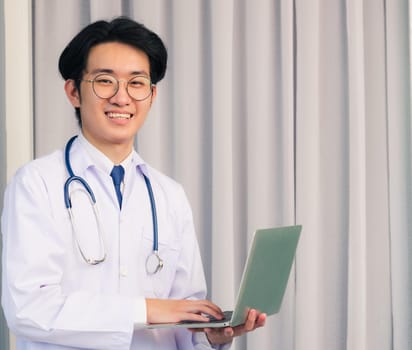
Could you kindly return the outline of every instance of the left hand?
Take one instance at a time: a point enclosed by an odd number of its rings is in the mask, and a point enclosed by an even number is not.
[[[211,328],[207,328],[203,329],[210,343],[214,345],[223,344],[227,343],[233,340],[234,337],[240,336],[248,332],[253,331],[257,328],[264,326],[266,321],[266,314],[260,313],[253,309],[251,309],[248,314],[246,321],[243,325],[235,326],[237,327]]]

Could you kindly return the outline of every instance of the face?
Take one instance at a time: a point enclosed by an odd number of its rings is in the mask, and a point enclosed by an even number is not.
[[[86,139],[108,156],[115,151],[124,151],[126,156],[133,146],[134,137],[144,122],[149,111],[156,94],[156,88],[153,86],[153,94],[143,101],[137,101],[131,98],[126,89],[126,82],[136,75],[143,75],[150,79],[150,66],[148,57],[145,53],[131,46],[115,42],[98,44],[90,50],[86,68],[80,86],[80,93],[76,88],[73,80],[67,80],[65,87],[66,93],[73,106],[80,108],[82,125],[82,132]],[[120,81],[119,89],[115,95],[110,98],[98,98],[93,91],[92,83],[83,80],[92,80],[101,73],[109,73]]]

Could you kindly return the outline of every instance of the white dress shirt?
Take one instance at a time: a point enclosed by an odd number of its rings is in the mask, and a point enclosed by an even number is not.
[[[204,299],[206,295],[206,286],[190,208],[185,193],[179,184],[147,165],[135,151],[123,162],[126,170],[123,191],[123,205],[120,211],[110,173],[113,163],[81,136],[73,142],[70,154],[70,161],[74,174],[85,179],[95,193],[99,226],[105,242],[104,246],[107,257],[103,263],[91,266],[84,261],[77,246],[77,241],[87,257],[98,257],[102,252],[99,242],[98,226],[88,196],[78,182],[70,184],[75,228],[74,232],[65,204],[63,187],[68,176],[62,150],[33,161],[18,170],[6,189],[2,222],[3,246],[3,277],[2,304],[9,327],[16,336],[17,350],[40,349],[44,350],[71,349],[163,349],[212,349],[203,333],[192,333],[184,329],[165,329],[149,330],[142,328],[147,319],[145,298]],[[153,248],[153,232],[150,202],[146,186],[141,172],[145,172],[151,180],[157,209],[159,236],[159,254],[164,262],[164,268],[153,276],[146,273],[145,262]]]

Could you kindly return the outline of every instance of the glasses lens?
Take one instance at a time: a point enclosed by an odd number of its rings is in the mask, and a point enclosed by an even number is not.
[[[101,98],[110,98],[115,95],[118,89],[118,82],[113,76],[106,74],[100,74],[95,77],[93,81],[93,89],[96,95]]]
[[[150,96],[152,92],[151,87],[151,82],[147,77],[143,76],[136,76],[134,77],[128,81],[127,89],[129,94],[133,99],[138,100],[138,101],[143,100]]]

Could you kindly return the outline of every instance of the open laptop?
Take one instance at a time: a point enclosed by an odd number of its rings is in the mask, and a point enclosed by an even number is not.
[[[252,308],[257,310],[270,316],[278,312],[285,292],[296,250],[297,245],[302,227],[299,225],[284,227],[263,229],[259,229],[255,232],[244,269],[234,310],[225,312],[225,318],[222,320],[211,319],[210,322],[186,321],[175,323],[147,324],[145,328],[185,327],[183,328],[204,328],[233,327],[242,324],[246,321],[248,310]]]

